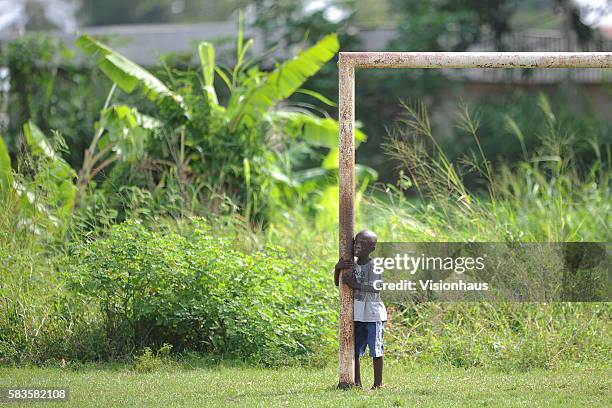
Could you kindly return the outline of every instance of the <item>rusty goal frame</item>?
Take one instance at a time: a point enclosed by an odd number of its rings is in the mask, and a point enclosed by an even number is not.
[[[354,136],[355,120],[355,68],[612,68],[612,52],[384,52],[340,52],[338,61],[339,71],[339,229],[339,255],[345,259],[352,256],[352,247],[354,230],[355,158]],[[354,386],[353,298],[353,291],[340,278],[339,297],[340,308],[339,323],[339,389]],[[349,271],[343,269],[342,276]]]

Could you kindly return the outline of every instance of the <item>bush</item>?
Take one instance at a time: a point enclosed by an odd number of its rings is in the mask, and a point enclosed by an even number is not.
[[[289,259],[281,248],[274,247],[248,254],[232,249],[228,242],[210,237],[204,223],[196,219],[186,232],[153,232],[137,222],[129,221],[112,228],[106,237],[78,247],[69,274],[70,287],[86,302],[97,307],[102,315],[112,353],[132,353],[134,349],[150,346],[155,348],[164,343],[171,344],[175,349],[201,351],[272,365],[289,357],[304,357],[316,349],[328,345],[333,336],[335,315],[332,311],[331,290],[323,274],[308,265]]]
[[[563,365],[587,364],[591,367],[608,364],[606,356],[610,354],[609,328],[611,307],[606,303],[511,303],[507,302],[489,303],[483,302],[466,303],[427,303],[402,305],[392,308],[393,317],[387,331],[388,355],[392,358],[424,364],[446,364],[458,367],[493,367],[503,370],[553,369]]]
[[[0,217],[0,364],[13,364],[58,362],[62,359],[99,360],[106,358],[100,351],[105,340],[104,333],[99,326],[99,316],[84,310],[74,303],[66,290],[63,277],[59,269],[61,248],[52,247],[44,236],[34,234],[19,228],[11,228],[8,213],[5,218]]]
[[[173,346],[165,344],[154,354],[149,347],[145,347],[140,355],[136,356],[133,368],[136,371],[141,373],[152,372],[158,370],[162,365],[167,358]]]

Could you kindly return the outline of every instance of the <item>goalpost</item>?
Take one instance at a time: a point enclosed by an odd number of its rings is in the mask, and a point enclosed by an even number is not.
[[[355,68],[522,68],[612,68],[612,52],[340,52],[338,61],[339,69],[339,249],[340,257],[347,259],[352,256],[352,242],[354,234],[355,154],[354,141],[355,113]],[[349,270],[342,270],[339,289],[340,314],[339,319],[339,389],[354,386],[353,290],[342,282],[342,277]]]

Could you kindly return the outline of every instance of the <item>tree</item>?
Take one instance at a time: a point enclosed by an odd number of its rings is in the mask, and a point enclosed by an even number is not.
[[[198,45],[201,72],[177,72],[171,70],[157,77],[100,42],[84,34],[77,41],[77,47],[94,58],[101,71],[123,92],[130,94],[139,89],[157,106],[153,118],[139,113],[134,107],[107,103],[88,152],[78,183],[81,194],[95,175],[115,161],[144,161],[167,167],[181,184],[181,190],[195,188],[195,194],[205,202],[212,202],[217,197],[227,197],[242,209],[247,219],[265,219],[278,205],[294,205],[315,189],[335,182],[334,176],[338,163],[338,122],[328,117],[321,117],[303,106],[293,106],[285,100],[299,91],[327,104],[333,104],[316,92],[302,89],[302,85],[336,55],[339,46],[336,34],[327,35],[313,46],[302,51],[294,58],[279,64],[270,72],[260,71],[254,60],[244,58],[253,40],[244,41],[240,27],[238,37],[236,65],[231,69],[215,64],[215,50],[209,42]],[[327,154],[318,168],[299,171],[295,168],[304,152],[315,149],[326,149]],[[218,96],[214,82],[217,77],[229,91],[229,97],[225,104]],[[362,173],[370,179],[375,175],[365,168]],[[356,139],[363,140],[365,135],[357,130]],[[208,190],[212,191],[212,198],[206,195]]]
[[[247,0],[227,0],[223,1],[209,0],[134,0],[130,1],[116,0],[105,0],[102,7],[99,0],[81,0],[80,17],[83,24],[89,25],[133,24],[206,21],[222,21],[226,20],[239,9],[247,4]]]
[[[0,31],[8,28],[21,32],[27,29],[47,29],[58,28],[67,31],[76,29],[76,20],[75,16],[76,8],[76,4],[74,0],[0,0]]]
[[[339,34],[340,43],[344,51],[357,40],[355,35],[350,35],[348,29],[355,15],[349,2],[338,0],[331,0],[310,3],[302,0],[281,0],[277,1],[259,0],[251,0],[249,5],[252,10],[250,24],[262,31],[266,48],[276,47],[285,48],[305,41],[310,42],[314,39],[319,38],[326,33],[335,32]]]
[[[460,2],[449,0],[438,0],[426,2],[415,0],[392,0],[393,8],[404,17],[398,24],[399,35],[397,40],[393,42],[393,48],[408,49],[412,51],[462,51],[482,38],[485,34],[490,33],[493,37],[497,50],[503,50],[502,36],[511,29],[510,21],[518,6],[518,0],[467,0]]]

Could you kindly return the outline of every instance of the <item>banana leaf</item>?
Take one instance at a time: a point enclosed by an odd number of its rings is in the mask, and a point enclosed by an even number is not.
[[[186,108],[181,97],[173,92],[156,77],[148,71],[114,50],[86,34],[82,34],[76,41],[76,46],[86,54],[95,57],[97,66],[121,89],[127,93],[132,93],[139,85],[144,95],[155,102],[168,101],[186,113]]]
[[[198,52],[200,59],[202,69],[204,88],[205,91],[211,104],[218,105],[218,101],[214,85],[215,61],[215,51],[213,45],[207,42],[201,42],[198,47]]]
[[[302,52],[292,59],[282,64],[272,72],[258,85],[253,87],[244,94],[236,91],[232,96],[227,109],[231,120],[233,130],[242,122],[253,122],[264,114],[276,103],[287,98],[297,91],[308,79],[314,75],[329,61],[334,57],[339,49],[339,43],[336,34],[331,34],[326,36],[313,46]]]
[[[13,184],[13,178],[11,162],[10,156],[6,145],[2,137],[0,135],[0,193],[5,194],[8,190],[12,188]]]
[[[46,200],[55,206],[59,218],[64,218],[71,212],[76,196],[77,188],[74,182],[77,173],[72,168],[60,155],[56,153],[46,137],[38,127],[31,122],[27,122],[23,127],[25,138],[34,156],[46,159],[46,167],[37,173],[35,180],[37,184],[43,188],[47,193]]]

